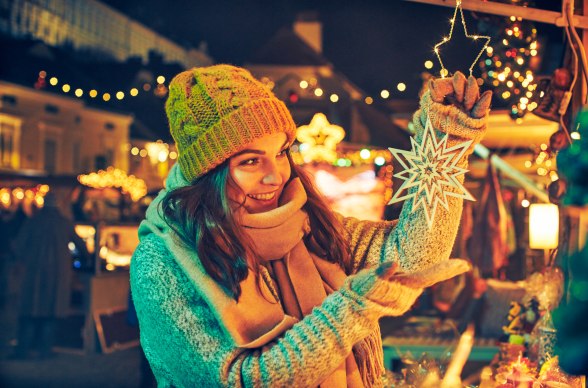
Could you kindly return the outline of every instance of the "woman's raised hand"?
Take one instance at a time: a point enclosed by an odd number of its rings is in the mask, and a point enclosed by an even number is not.
[[[429,81],[429,88],[432,100],[439,103],[453,105],[474,118],[481,118],[485,116],[490,107],[492,95],[492,91],[487,91],[481,94],[476,80],[473,76],[465,77],[463,73],[457,71],[453,77],[436,79]]]

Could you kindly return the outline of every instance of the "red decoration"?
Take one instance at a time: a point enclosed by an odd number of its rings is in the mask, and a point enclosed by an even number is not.
[[[561,129],[552,134],[549,141],[551,150],[556,151],[562,150],[568,146],[568,139],[566,133],[562,130]]]

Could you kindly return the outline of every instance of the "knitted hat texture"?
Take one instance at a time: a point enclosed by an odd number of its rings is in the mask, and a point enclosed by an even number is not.
[[[290,142],[295,138],[296,126],[288,109],[267,87],[257,80],[245,69],[225,64],[207,67],[190,69],[175,76],[169,86],[169,96],[165,106],[170,128],[170,132],[176,144],[180,169],[188,181],[192,181],[217,166],[251,142],[266,135],[285,132]]]

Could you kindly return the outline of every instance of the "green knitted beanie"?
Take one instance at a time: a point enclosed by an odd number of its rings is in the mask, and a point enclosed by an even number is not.
[[[222,64],[209,67],[193,68],[183,72],[174,77],[169,86],[169,96],[165,106],[171,133],[178,151],[178,162],[185,177],[190,182],[209,171],[245,147],[249,143],[268,134],[285,132],[290,142],[295,138],[296,126],[288,109],[267,87],[257,80],[246,69]]]

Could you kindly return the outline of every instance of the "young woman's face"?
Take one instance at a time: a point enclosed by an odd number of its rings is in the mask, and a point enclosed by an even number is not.
[[[246,210],[250,213],[258,213],[267,211],[277,208],[278,200],[291,175],[291,168],[287,155],[287,150],[289,146],[286,134],[282,132],[261,137],[247,145],[244,150],[232,156],[229,161],[229,169],[230,179],[227,190],[230,201],[239,204],[243,203]]]

